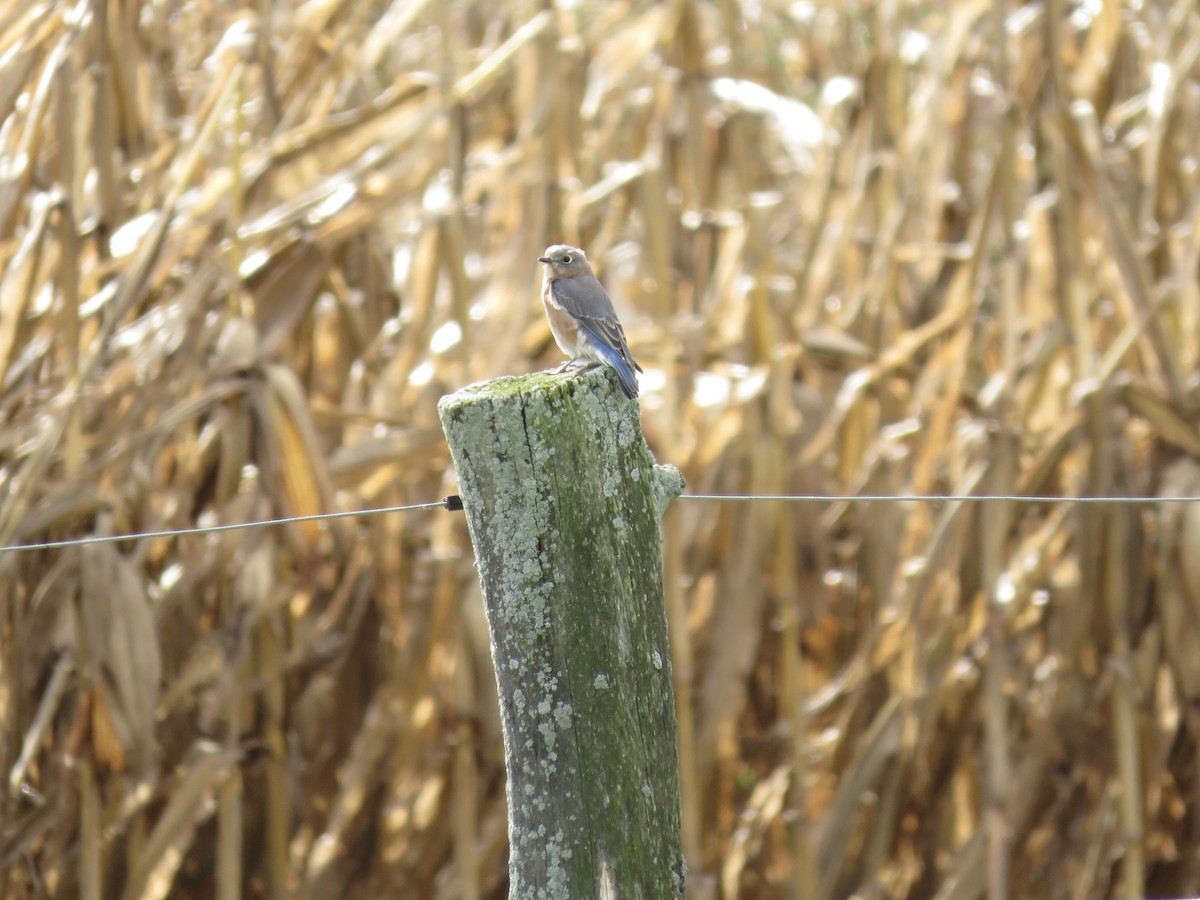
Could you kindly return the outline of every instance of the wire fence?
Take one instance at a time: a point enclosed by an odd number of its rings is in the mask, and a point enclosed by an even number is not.
[[[940,494],[857,494],[853,495],[821,494],[782,495],[776,494],[682,494],[677,499],[682,501],[733,502],[860,503],[894,502],[915,503],[984,503],[993,502],[1038,504],[1127,505],[1176,504],[1200,501],[1200,496],[1079,496]],[[411,504],[293,516],[176,529],[105,535],[0,546],[0,554],[24,551],[45,550],[150,539],[163,539],[214,534],[249,529],[440,508],[451,512],[463,509],[459,495],[451,495],[439,500]]]

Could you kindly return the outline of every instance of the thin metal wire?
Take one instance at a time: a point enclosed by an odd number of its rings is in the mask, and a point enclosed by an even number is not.
[[[447,500],[440,500],[409,505],[384,507],[284,517],[181,529],[97,536],[17,545],[0,546],[0,553],[21,551],[53,549],[105,543],[219,533],[260,527],[328,520],[433,508],[446,508]]]
[[[908,494],[871,494],[849,495],[821,494],[799,495],[684,494],[677,499],[694,501],[835,503],[892,502],[1002,502],[1041,504],[1072,503],[1091,505],[1108,504],[1113,505],[1176,504],[1200,501],[1199,496],[1076,496],[940,494],[930,495]],[[96,536],[34,543],[0,546],[0,554],[22,551],[57,549],[94,544],[211,534],[262,527],[438,508],[456,511],[461,508],[461,501],[455,495],[441,500],[414,504],[332,512],[181,529]]]
[[[685,500],[827,502],[1015,502],[1039,504],[1067,503],[1137,505],[1156,503],[1183,503],[1200,501],[1200,496],[1061,496],[947,494],[931,495],[904,494],[820,495],[747,495],[725,494],[685,494],[676,499]]]

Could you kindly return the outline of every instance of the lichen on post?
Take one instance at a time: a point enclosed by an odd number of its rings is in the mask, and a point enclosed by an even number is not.
[[[681,848],[676,725],[662,579],[660,518],[667,501],[683,492],[683,478],[675,467],[656,465],[642,436],[638,406],[624,397],[610,373],[595,369],[584,373],[538,374],[475,384],[441,400],[439,411],[456,469],[484,595],[499,689],[507,771],[510,853],[510,897],[682,897],[685,866]]]

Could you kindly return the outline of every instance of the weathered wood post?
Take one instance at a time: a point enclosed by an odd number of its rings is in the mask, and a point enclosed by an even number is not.
[[[662,898],[682,896],[685,868],[681,847],[676,725],[662,579],[660,518],[667,504],[683,490],[683,478],[675,467],[655,465],[642,434],[637,404],[626,400],[606,369],[581,373],[537,374],[474,385],[442,399],[438,410],[454,461],[482,585],[499,690],[507,772],[511,898]]]

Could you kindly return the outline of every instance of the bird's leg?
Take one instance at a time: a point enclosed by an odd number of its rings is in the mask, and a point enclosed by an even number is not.
[[[556,373],[561,373],[572,370],[583,371],[602,364],[598,361],[580,357],[576,357],[564,361],[553,371]]]

